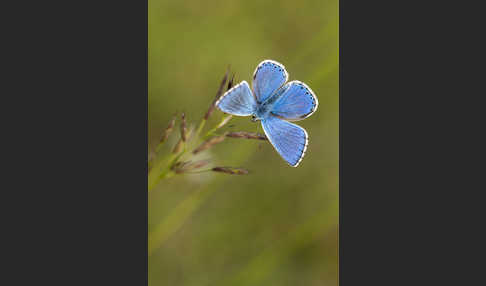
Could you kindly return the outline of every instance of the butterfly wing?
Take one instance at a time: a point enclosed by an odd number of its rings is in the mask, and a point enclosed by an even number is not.
[[[281,94],[277,100],[272,110],[273,114],[283,119],[294,121],[301,120],[310,116],[317,110],[318,104],[317,98],[311,89],[305,84],[299,81],[293,81],[288,83],[279,90]]]
[[[308,144],[308,136],[306,131],[301,127],[271,115],[270,115],[261,121],[265,134],[271,143],[284,160],[293,167],[297,167],[304,155]]]
[[[256,108],[256,102],[251,90],[247,82],[243,81],[237,85],[233,87],[220,97],[215,104],[221,111],[234,115],[241,116],[247,116],[252,115]]]
[[[254,72],[252,86],[258,103],[262,103],[268,98],[279,88],[284,85],[288,78],[288,74],[283,65],[277,62],[270,60],[263,60],[257,67]]]

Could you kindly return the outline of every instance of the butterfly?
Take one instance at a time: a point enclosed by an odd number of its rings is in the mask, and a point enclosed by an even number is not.
[[[252,89],[245,80],[231,88],[218,99],[215,104],[217,108],[226,113],[238,116],[252,116],[252,122],[260,121],[264,131],[270,142],[283,159],[291,166],[297,167],[302,160],[308,144],[308,135],[304,128],[290,122],[305,119],[314,113],[318,106],[318,101],[313,91],[305,84],[299,81],[291,81],[287,83],[288,74],[283,65],[273,60],[264,60],[257,66],[253,75]]]

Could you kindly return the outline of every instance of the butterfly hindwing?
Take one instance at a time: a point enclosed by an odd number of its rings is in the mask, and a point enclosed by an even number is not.
[[[270,60],[263,60],[257,67],[254,72],[252,86],[258,103],[262,103],[268,98],[279,88],[286,82],[288,78],[288,74],[283,65],[277,62]]]
[[[302,127],[278,118],[274,116],[270,115],[261,121],[265,133],[270,142],[285,161],[293,167],[297,167],[304,155],[307,147],[308,139],[307,132]]]
[[[294,121],[301,120],[308,117],[317,110],[318,101],[312,90],[305,84],[299,81],[293,81],[288,83],[279,90],[281,94],[275,103],[272,112],[275,115],[281,118]]]
[[[256,103],[255,99],[247,82],[243,81],[237,85],[236,85],[229,90],[219,98],[215,105],[222,111],[233,115],[242,116],[247,116],[252,115],[256,108]]]

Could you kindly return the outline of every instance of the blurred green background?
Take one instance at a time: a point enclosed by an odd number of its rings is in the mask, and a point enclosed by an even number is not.
[[[306,129],[309,135],[309,145],[305,156],[298,168],[292,168],[285,163],[268,142],[229,138],[200,156],[212,160],[214,165],[245,167],[252,173],[243,177],[210,172],[199,174],[176,176],[163,181],[149,193],[149,285],[252,285],[338,285],[338,208],[339,126],[338,117],[339,93],[338,0],[290,1],[185,1],[149,0],[149,43],[148,47],[149,79],[149,148],[156,146],[173,113],[184,111],[189,123],[198,124],[214,97],[219,84],[229,64],[236,75],[236,82],[247,80],[250,84],[253,71],[259,62],[265,59],[273,59],[285,65],[290,79],[303,81],[313,89],[319,100],[319,108],[311,117],[296,123]],[[251,122],[249,116],[231,119],[224,130],[258,132],[263,133],[260,124]],[[166,155],[179,137],[176,132],[160,152]],[[215,111],[206,127],[215,125],[222,116],[221,111]]]

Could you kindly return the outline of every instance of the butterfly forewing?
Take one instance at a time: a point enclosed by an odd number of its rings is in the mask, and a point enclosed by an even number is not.
[[[242,116],[247,116],[252,115],[256,108],[256,103],[255,99],[252,94],[250,87],[246,81],[242,81],[242,82],[235,86],[229,90],[216,102],[216,106],[222,111],[233,115]]]
[[[271,115],[261,121],[265,133],[271,143],[284,160],[293,167],[297,167],[304,155],[307,147],[308,139],[307,133],[303,128],[299,126],[278,118]]]
[[[312,90],[305,84],[299,81],[291,81],[281,88],[281,94],[275,103],[271,112],[275,115],[283,119],[295,121],[306,118],[316,111],[318,105],[318,101]]]
[[[258,103],[262,103],[267,99],[279,88],[286,82],[288,78],[288,74],[283,65],[277,62],[270,60],[264,60],[256,68],[254,73],[252,85],[255,96]]]

